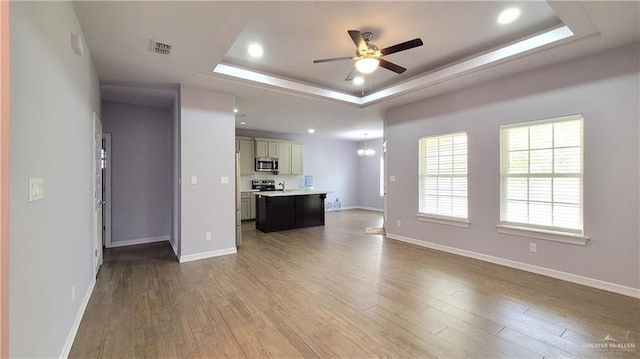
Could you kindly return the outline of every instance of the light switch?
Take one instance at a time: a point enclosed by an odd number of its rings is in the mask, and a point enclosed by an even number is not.
[[[196,185],[197,183],[197,177],[195,176],[191,176],[190,181],[191,185]]]
[[[395,176],[390,176],[389,181],[391,182],[395,182],[396,180]]]
[[[226,185],[229,184],[229,178],[224,176],[220,178],[220,182],[222,185]]]
[[[42,178],[30,178],[29,181],[29,202],[32,202],[38,200],[42,200],[44,196],[44,183]]]

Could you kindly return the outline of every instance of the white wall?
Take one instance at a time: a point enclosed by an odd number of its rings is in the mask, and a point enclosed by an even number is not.
[[[97,76],[86,48],[84,56],[75,56],[70,46],[70,33],[82,34],[71,2],[12,2],[10,6],[11,92],[10,135],[10,275],[9,279],[10,341],[10,357],[49,358],[62,356],[70,348],[74,323],[79,323],[82,300],[87,299],[94,282],[92,215],[93,211],[92,166],[93,133],[92,128],[92,111],[100,112],[99,90]],[[44,178],[44,200],[28,202],[28,178]],[[74,303],[71,299],[74,285],[76,295]]]
[[[358,206],[358,190],[357,186],[358,166],[357,143],[349,141],[330,139],[312,135],[305,136],[246,130],[237,130],[236,135],[241,136],[269,138],[296,141],[304,143],[304,152],[303,171],[305,175],[312,175],[314,180],[314,189],[332,191],[327,196],[326,201],[333,202],[337,198],[341,201],[342,207]],[[284,179],[288,188],[303,187],[303,176],[275,175],[257,174],[253,175],[242,175],[243,187],[250,187],[250,179],[274,179],[278,181]]]
[[[388,217],[390,224],[388,232],[408,238],[505,259],[598,280],[633,289],[640,288],[639,233],[639,105],[639,47],[632,46],[509,77],[389,111],[385,121],[389,175],[394,175],[397,181],[388,186]],[[566,115],[584,113],[584,230],[590,239],[586,247],[515,236],[498,234],[495,227],[499,222],[499,125]],[[469,216],[472,226],[467,229],[417,221],[418,155],[418,136],[466,130],[468,134],[469,172]],[[529,252],[529,242],[538,242],[538,253]],[[402,220],[402,227],[395,226],[397,220]]]
[[[163,239],[169,239],[171,223],[171,181],[172,177],[171,170],[171,108],[148,106],[108,101],[102,101],[102,114],[103,132],[111,134],[112,241],[111,246],[146,243]]]
[[[181,110],[180,118],[181,168],[181,213],[180,258],[183,261],[224,254],[235,253],[235,145],[234,128],[235,116],[233,112],[236,98],[231,94],[183,85],[180,92]],[[205,232],[211,232],[213,240],[205,241]],[[197,176],[197,185],[190,184],[191,176]],[[225,185],[221,184],[221,177],[227,177],[229,182]]]
[[[380,158],[383,154],[383,139],[373,139],[366,142],[368,148],[375,150],[375,155],[364,157],[358,157],[358,205],[365,208],[383,210],[384,204],[383,197],[380,196]],[[365,147],[365,142],[358,142],[358,149]]]

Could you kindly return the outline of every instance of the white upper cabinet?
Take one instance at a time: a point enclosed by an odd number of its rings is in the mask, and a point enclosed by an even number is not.
[[[258,157],[275,158],[279,158],[279,143],[282,141],[277,141],[273,140],[273,141],[266,139],[255,139],[255,151],[256,149],[255,156]]]
[[[291,174],[299,175],[303,175],[303,145],[295,143],[291,145]]]
[[[280,156],[278,162],[279,174],[284,175],[291,174],[291,157],[292,143],[283,142],[279,144],[279,152]]]
[[[241,175],[252,174],[254,173],[254,141],[251,139],[240,139],[236,140],[237,150],[240,154],[240,171]]]

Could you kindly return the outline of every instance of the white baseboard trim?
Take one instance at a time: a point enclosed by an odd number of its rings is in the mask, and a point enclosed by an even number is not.
[[[640,289],[600,280],[538,266],[493,256],[461,249],[428,242],[387,232],[386,237],[392,239],[412,244],[423,247],[463,256],[522,270],[566,281],[582,285],[636,298],[640,298]]]
[[[237,254],[237,249],[234,247],[228,248],[219,250],[204,252],[190,255],[180,256],[178,262],[183,263],[203,259],[221,256],[233,254]]]
[[[180,257],[178,252],[178,248],[176,246],[173,242],[173,241],[170,240],[171,245],[175,255],[178,260]]]
[[[379,212],[383,212],[383,209],[376,208],[372,207],[360,206],[344,206],[346,207],[341,207],[341,209],[336,211],[332,209],[327,212],[337,212],[347,210],[359,209],[373,211]]]
[[[165,241],[169,241],[171,236],[165,235],[167,236],[162,236],[142,238],[133,239],[129,240],[117,241],[112,241],[108,247],[108,248],[112,248],[126,246],[144,244]]]
[[[60,358],[68,358],[71,349],[78,331],[80,324],[89,302],[91,295],[96,284],[96,278],[92,276],[92,279],[81,303],[70,331],[67,337],[67,339],[61,353]]]
[[[385,210],[378,208],[363,206],[354,206],[353,209],[359,209],[371,211],[380,212],[382,213]]]

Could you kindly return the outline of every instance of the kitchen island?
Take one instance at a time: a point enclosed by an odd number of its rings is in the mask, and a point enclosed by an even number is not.
[[[284,191],[262,192],[253,193],[256,197],[256,229],[265,232],[271,232],[299,228],[318,226],[323,226],[325,222],[324,213],[324,203],[326,195],[331,192],[323,191],[295,190],[297,191]]]

